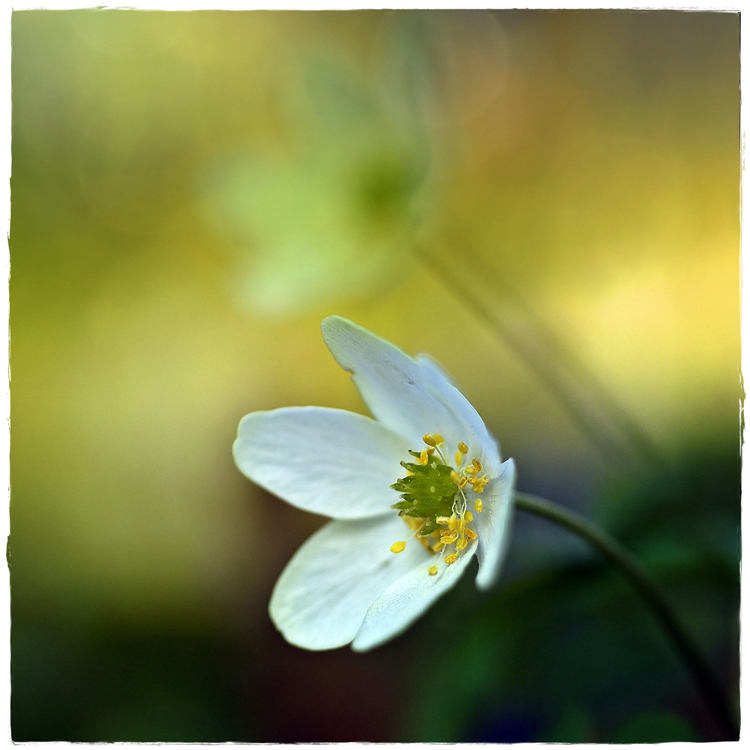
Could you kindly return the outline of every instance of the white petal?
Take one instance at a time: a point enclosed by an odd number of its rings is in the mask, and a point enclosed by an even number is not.
[[[398,496],[389,486],[405,473],[399,462],[408,458],[409,443],[372,419],[346,411],[316,407],[291,407],[272,411],[251,413],[241,420],[233,450],[235,461],[240,470],[253,481],[291,504],[308,511],[336,518],[363,518],[391,512],[390,505],[398,501]]]
[[[331,521],[306,541],[289,562],[276,584],[271,599],[269,609],[272,620],[287,640],[294,645],[313,650],[333,649],[350,643],[357,633],[372,602],[395,580],[408,573],[421,560],[428,560],[431,556],[416,539],[411,539],[401,553],[393,554],[389,548],[394,542],[407,540],[409,531],[405,524],[395,513],[382,518],[354,521]]]
[[[490,434],[479,414],[453,383],[449,376],[437,362],[427,354],[418,354],[416,360],[423,373],[428,387],[436,398],[447,408],[457,415],[467,427],[467,439],[463,440],[470,449],[469,458],[478,458],[490,475],[498,475],[501,463],[498,444]]]
[[[440,597],[457,583],[474,555],[475,544],[464,551],[454,564],[447,565],[435,555],[430,555],[409,571],[391,584],[370,606],[363,623],[352,644],[353,651],[367,651],[389,640],[404,631],[417,619]],[[429,575],[428,571],[431,565],[438,566],[438,574],[434,576]]]
[[[322,322],[323,336],[334,357],[342,367],[352,373],[354,382],[371,413],[386,426],[409,439],[412,450],[420,448],[423,434],[438,432],[445,437],[449,455],[445,458],[450,461],[460,440],[469,446],[472,457],[482,454],[484,434],[477,434],[473,425],[465,419],[466,409],[456,410],[457,399],[453,394],[448,398],[443,387],[435,387],[436,376],[432,369],[420,365],[394,345],[346,319],[333,315]]]
[[[477,554],[479,561],[479,569],[476,579],[476,586],[483,590],[490,588],[497,580],[507,547],[514,503],[514,495],[516,476],[516,468],[513,459],[509,459],[502,464],[500,476],[490,481],[482,495],[483,503],[483,512],[474,514],[476,529],[479,536],[479,543]]]

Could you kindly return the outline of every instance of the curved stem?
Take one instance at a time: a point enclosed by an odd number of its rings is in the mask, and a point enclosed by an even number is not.
[[[659,586],[641,565],[639,561],[618,542],[596,526],[580,516],[539,497],[524,493],[515,493],[515,507],[546,518],[572,531],[587,541],[620,570],[623,575],[628,578],[644,599],[674,645],[715,719],[731,740],[739,739],[739,729],[733,706],[723,686],[680,621],[674,609]]]

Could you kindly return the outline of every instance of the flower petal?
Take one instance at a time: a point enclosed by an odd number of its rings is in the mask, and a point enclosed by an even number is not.
[[[389,640],[404,631],[417,619],[440,597],[456,584],[473,557],[475,546],[471,546],[451,565],[446,565],[444,561],[438,561],[435,556],[429,556],[392,583],[370,606],[363,623],[352,644],[352,649],[356,651],[367,651]],[[429,576],[428,570],[431,565],[438,565],[438,575]]]
[[[478,458],[488,473],[495,476],[499,472],[501,463],[499,447],[495,439],[489,432],[479,414],[453,383],[449,376],[437,362],[427,354],[418,354],[416,360],[434,397],[460,418],[466,426],[467,439],[463,440],[469,448],[471,458]]]
[[[479,560],[479,570],[476,577],[476,584],[479,589],[486,590],[496,582],[506,553],[514,501],[514,495],[516,476],[516,469],[514,459],[509,459],[502,464],[500,476],[490,481],[482,495],[484,508],[482,513],[476,513],[474,517],[479,537],[477,556]]]
[[[355,521],[332,520],[310,537],[294,555],[282,573],[274,588],[269,608],[271,618],[286,640],[294,645],[312,650],[333,649],[350,643],[359,630],[371,604],[393,582],[409,572],[421,560],[427,561],[430,556],[418,541],[411,539],[401,553],[393,554],[389,548],[394,542],[406,539],[409,532],[403,521],[395,514],[380,518]]]
[[[233,450],[235,461],[241,471],[259,485],[293,505],[308,511],[336,518],[362,518],[392,512],[389,507],[399,499],[390,487],[404,472],[399,462],[408,456],[409,442],[368,417],[345,411],[315,407],[293,407],[264,412],[253,412],[241,420]]]
[[[434,368],[422,366],[394,345],[346,319],[335,315],[324,320],[321,327],[325,341],[338,363],[352,374],[354,382],[373,416],[389,428],[407,438],[413,450],[422,445],[422,436],[427,433],[440,432],[453,452],[460,440],[468,445],[472,456],[482,454],[482,434],[477,434],[473,423],[466,420],[466,408],[456,409],[457,399],[452,392],[450,399],[445,395],[446,388],[435,388],[436,376]],[[445,386],[453,388],[446,380]]]

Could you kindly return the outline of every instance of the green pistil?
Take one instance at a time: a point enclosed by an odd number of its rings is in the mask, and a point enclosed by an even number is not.
[[[401,462],[401,466],[412,473],[398,480],[390,487],[400,493],[402,500],[390,507],[399,510],[399,514],[427,520],[420,532],[420,536],[426,536],[440,528],[436,521],[437,517],[447,517],[452,514],[454,500],[458,487],[451,477],[454,469],[438,462],[434,455],[428,457],[428,464]],[[415,451],[408,451],[412,456],[419,458],[421,454]]]

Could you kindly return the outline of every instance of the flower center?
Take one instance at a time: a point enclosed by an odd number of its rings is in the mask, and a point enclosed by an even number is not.
[[[420,452],[408,451],[418,461],[401,463],[407,474],[390,487],[400,493],[401,501],[392,505],[412,531],[411,537],[416,537],[429,552],[439,554],[447,565],[453,564],[459,558],[459,553],[478,538],[476,532],[469,526],[474,520],[466,493],[470,487],[477,494],[481,494],[489,480],[482,472],[482,464],[475,458],[461,469],[469,449],[464,442],[459,443],[454,457],[455,469],[448,463],[441,448],[444,444],[444,438],[437,433],[425,435],[423,439],[426,447]],[[406,541],[398,541],[391,546],[391,551],[398,554],[406,547]],[[474,498],[474,512],[482,512],[482,498]],[[428,571],[430,575],[438,574],[438,566],[432,565]]]

